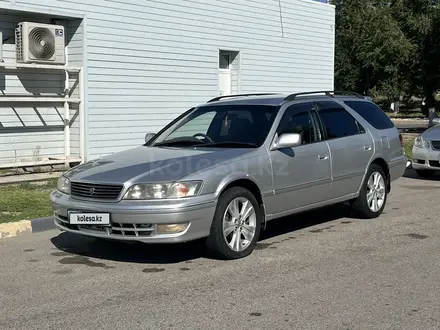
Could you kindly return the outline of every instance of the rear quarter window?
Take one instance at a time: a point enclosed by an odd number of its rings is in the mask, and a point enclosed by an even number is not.
[[[359,101],[344,101],[345,104],[355,111],[367,121],[375,128],[381,130],[393,128],[394,126],[393,122],[390,119],[384,112],[382,109],[375,104],[371,102]]]

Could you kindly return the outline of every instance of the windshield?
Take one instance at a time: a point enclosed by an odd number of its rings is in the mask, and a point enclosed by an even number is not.
[[[250,105],[223,105],[219,106],[206,106],[197,108],[173,124],[164,131],[156,136],[150,146],[174,146],[185,147],[189,146],[230,147],[257,147],[261,146],[266,138],[278,111],[278,106]]]

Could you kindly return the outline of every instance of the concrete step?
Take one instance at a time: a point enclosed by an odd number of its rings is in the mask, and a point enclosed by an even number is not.
[[[0,185],[4,185],[29,182],[42,181],[50,179],[58,178],[63,172],[52,172],[48,173],[38,173],[26,174],[12,175],[0,176]]]

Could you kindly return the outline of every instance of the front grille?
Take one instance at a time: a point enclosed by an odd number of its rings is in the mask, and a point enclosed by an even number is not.
[[[155,227],[151,224],[132,224],[112,223],[111,233],[112,235],[129,236],[150,236],[153,232]]]
[[[440,141],[431,141],[432,148],[435,150],[440,150]]]
[[[71,182],[71,195],[75,197],[79,197],[92,199],[111,200],[116,200],[119,196],[123,188],[123,185],[109,185],[103,184],[87,183]]]

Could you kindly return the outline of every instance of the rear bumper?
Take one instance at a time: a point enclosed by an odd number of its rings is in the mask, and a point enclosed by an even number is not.
[[[417,170],[440,170],[440,151],[424,148],[413,147],[413,154],[412,167]]]
[[[406,170],[407,158],[406,156],[403,157],[389,164],[390,178],[391,181],[394,181],[398,179],[403,176]]]
[[[51,193],[52,206],[54,215],[54,222],[58,229],[72,233],[86,236],[124,241],[136,241],[148,243],[175,243],[191,241],[208,236],[210,231],[211,225],[215,210],[216,204],[215,200],[201,204],[184,207],[174,207],[162,208],[159,210],[147,206],[143,207],[129,207],[133,204],[121,205],[118,203],[106,203],[86,202],[73,200],[67,195],[56,192]],[[68,216],[69,211],[106,213],[110,213],[110,225],[106,226],[78,225],[70,224]],[[159,234],[156,227],[160,224],[188,224],[187,228],[183,232],[175,234]]]

